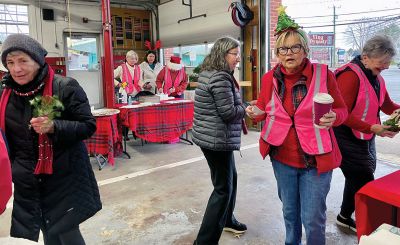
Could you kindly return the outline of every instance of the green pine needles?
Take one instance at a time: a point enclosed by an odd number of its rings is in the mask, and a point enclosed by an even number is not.
[[[58,98],[57,96],[50,96],[47,95],[43,96],[36,96],[34,99],[30,100],[30,103],[33,108],[33,116],[35,117],[46,116],[51,120],[52,120],[57,117],[61,116],[61,111],[63,111],[64,107],[62,103]]]
[[[392,126],[386,130],[388,130],[393,132],[397,132],[400,131],[400,109],[396,109],[391,115],[389,119],[384,122],[383,125],[390,126]]]

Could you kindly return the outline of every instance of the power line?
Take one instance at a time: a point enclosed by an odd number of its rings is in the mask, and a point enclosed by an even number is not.
[[[400,8],[393,8],[389,9],[376,10],[370,11],[358,12],[348,13],[340,14],[336,14],[336,16],[350,15],[361,14],[368,13],[381,12],[385,12],[395,10],[399,10]],[[296,20],[299,19],[313,18],[324,17],[331,17],[334,15],[322,15],[318,16],[313,16],[295,17],[291,17]]]
[[[396,13],[396,14],[387,15],[383,16],[379,16],[371,18],[353,19],[341,20],[335,22],[337,23],[345,23],[357,21],[362,20],[372,19],[388,17],[392,17],[399,16],[400,14],[400,13]],[[311,24],[315,24],[315,22],[298,22],[299,24],[304,25]],[[319,22],[319,24],[330,23],[332,23],[332,21],[321,21],[323,22]]]
[[[378,22],[394,20],[400,19],[400,16],[396,16],[398,17],[384,18],[386,19],[373,20],[369,19],[367,20],[355,21],[351,22],[343,23],[336,24],[336,26],[347,25],[357,24],[364,23]],[[326,25],[307,26],[303,26],[303,28],[309,28],[324,27],[328,27],[335,26],[332,24],[328,24]]]

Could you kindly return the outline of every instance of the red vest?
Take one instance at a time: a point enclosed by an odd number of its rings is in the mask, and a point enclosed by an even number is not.
[[[179,71],[173,83],[170,73],[170,69],[167,67],[165,67],[164,81],[163,86],[163,93],[168,95],[170,94],[169,89],[174,87],[175,88],[179,86],[182,81],[184,72],[184,68],[182,67]]]
[[[354,107],[351,112],[351,115],[357,118],[370,124],[380,124],[380,119],[378,115],[379,110],[382,105],[384,101],[385,95],[387,93],[385,83],[383,78],[379,75],[377,76],[380,86],[380,93],[378,98],[373,88],[368,79],[362,70],[357,64],[349,63],[335,70],[335,75],[348,67],[354,72],[356,73],[360,81],[359,85],[359,89],[356,102]],[[359,139],[364,140],[370,140],[373,136],[373,134],[366,134],[356,130],[352,129],[353,134]]]
[[[122,67],[122,72],[123,82],[127,82],[126,92],[129,94],[133,93],[135,91],[140,92],[141,90],[141,89],[138,83],[140,78],[140,68],[138,65],[134,65],[134,76],[133,80],[130,72],[126,64],[125,63],[121,65]]]
[[[328,93],[327,88],[327,65],[313,64],[313,75],[310,86],[306,95],[295,112],[293,122],[292,119],[285,110],[282,102],[278,94],[278,86],[275,77],[273,80],[274,89],[272,91],[271,99],[264,110],[267,116],[261,135],[264,140],[271,145],[278,146],[282,144],[294,122],[294,126],[302,149],[306,153],[310,155],[315,155],[324,154],[332,151],[332,143],[329,131],[325,129],[320,129],[313,126],[313,97],[318,93]]]

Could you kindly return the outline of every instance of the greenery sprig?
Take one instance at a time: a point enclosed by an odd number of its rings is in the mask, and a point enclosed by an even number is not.
[[[397,132],[400,131],[400,109],[396,109],[391,115],[390,118],[383,123],[383,125],[391,126],[388,130],[393,132]]]
[[[61,116],[61,111],[63,111],[64,107],[62,103],[58,98],[57,96],[51,96],[45,95],[47,96],[36,96],[34,99],[30,100],[30,103],[33,108],[33,116],[35,117],[46,116],[51,120],[52,120],[57,117]]]

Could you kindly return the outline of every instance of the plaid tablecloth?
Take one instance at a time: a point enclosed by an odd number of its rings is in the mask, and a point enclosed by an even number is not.
[[[121,138],[118,133],[117,114],[109,116],[97,116],[96,119],[97,129],[95,133],[90,138],[85,141],[89,154],[101,154],[107,157],[109,164],[114,165],[115,161],[114,160],[114,156],[118,155],[122,151],[122,147]]]
[[[157,105],[154,105],[136,108],[123,108],[119,107],[120,113],[119,115],[122,125],[130,128],[139,137],[150,142],[163,142],[172,140],[177,138],[191,128],[193,123],[194,102],[185,100],[181,102],[178,100],[173,100],[173,102],[163,102]]]

